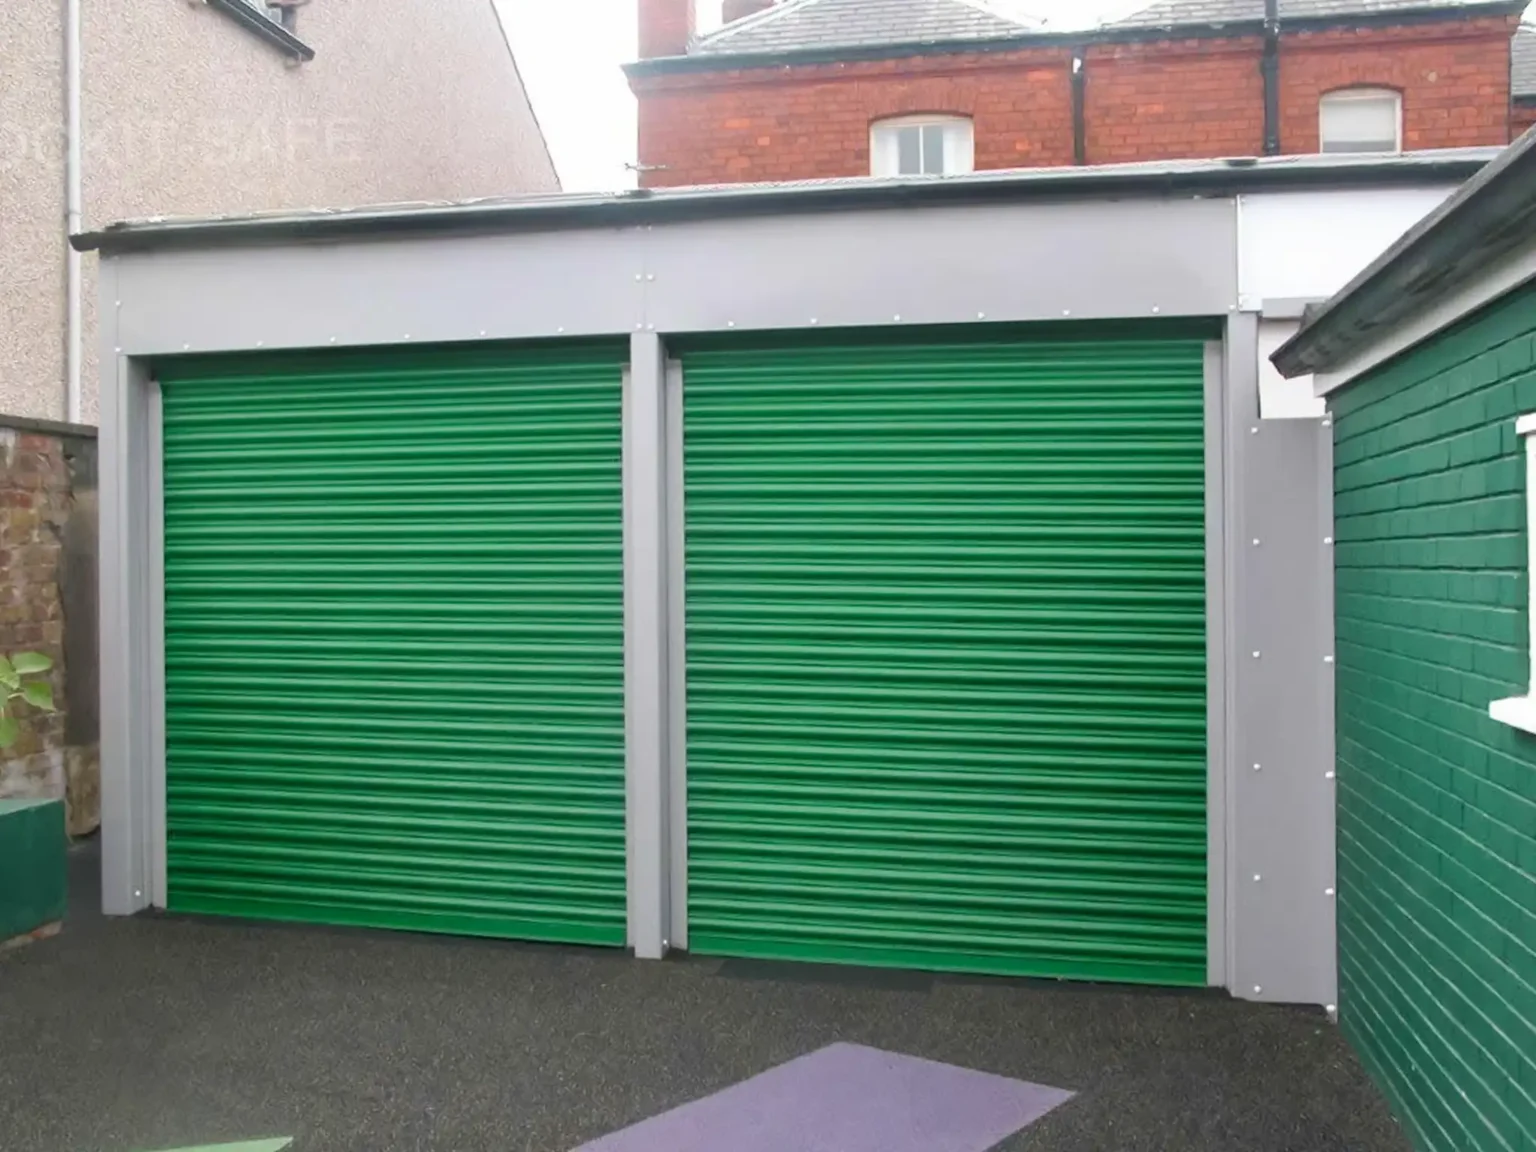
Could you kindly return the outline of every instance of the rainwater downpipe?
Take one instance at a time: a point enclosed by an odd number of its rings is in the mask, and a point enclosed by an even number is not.
[[[1263,151],[1266,156],[1279,155],[1281,150],[1280,117],[1280,51],[1281,29],[1279,0],[1266,0],[1264,14],[1264,37],[1261,67],[1264,100]]]
[[[81,0],[64,0],[64,60],[66,99],[65,152],[66,264],[66,346],[65,419],[73,424],[82,421],[82,382],[84,341],[82,256],[69,241],[83,229],[83,178],[81,30]]]

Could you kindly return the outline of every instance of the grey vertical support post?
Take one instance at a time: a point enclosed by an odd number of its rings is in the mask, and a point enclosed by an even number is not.
[[[667,778],[667,618],[664,456],[665,450],[665,361],[662,343],[653,332],[642,332],[631,336],[631,362],[623,386],[623,445],[626,785],[628,868],[628,938],[636,956],[654,960],[664,956],[670,943],[670,848]]]
[[[1336,958],[1334,942],[1334,814],[1331,781],[1331,617],[1324,540],[1331,535],[1319,489],[1325,434],[1318,419],[1263,419],[1258,402],[1257,319],[1244,314],[1229,324],[1231,385],[1227,398],[1249,422],[1228,459],[1239,475],[1236,491],[1240,518],[1229,541],[1235,573],[1231,591],[1239,668],[1230,715],[1237,764],[1229,779],[1230,988],[1240,997],[1271,1002],[1332,1004]]]
[[[143,567],[147,576],[142,593],[145,612],[144,645],[145,653],[144,682],[147,688],[145,714],[147,749],[146,772],[150,901],[155,908],[166,908],[168,899],[166,786],[165,625],[163,398],[159,384],[142,373],[138,387],[143,394],[146,411],[143,522]]]
[[[101,271],[100,432],[100,570],[99,593],[102,746],[101,752],[102,868],[103,911],[111,915],[130,915],[150,905],[154,892],[152,729],[149,718],[159,701],[153,699],[148,603],[153,575],[148,559],[148,466],[152,448],[150,382],[142,365],[123,356],[117,344],[116,262],[105,260]]]
[[[1321,592],[1317,648],[1336,657],[1334,484],[1333,421],[1331,412],[1320,422],[1318,454],[1317,522],[1320,539],[1314,553],[1318,556],[1317,575]],[[1324,779],[1312,783],[1321,790],[1327,821],[1320,838],[1320,854],[1326,865],[1324,874],[1329,885],[1337,891],[1336,692],[1336,658],[1325,661],[1319,680],[1320,748]],[[1331,1016],[1337,1017],[1338,985],[1337,899],[1328,901],[1322,948],[1327,958],[1321,981],[1324,1002]]]
[[[688,943],[687,742],[686,644],[686,546],[684,410],[684,377],[681,363],[672,360],[667,364],[665,399],[666,444],[665,457],[668,619],[666,632],[668,664],[667,700],[668,722],[667,732],[671,851],[671,920],[670,947],[686,951]]]
[[[1227,779],[1231,761],[1227,737],[1228,679],[1226,565],[1228,535],[1226,521],[1226,380],[1222,341],[1212,341],[1206,345],[1204,373],[1207,660],[1207,895],[1207,984],[1213,987],[1227,986]]]
[[[1248,313],[1234,313],[1228,319],[1223,361],[1224,473],[1222,482],[1224,535],[1222,561],[1226,594],[1223,608],[1225,649],[1224,682],[1225,708],[1224,752],[1227,766],[1222,799],[1224,874],[1224,938],[1221,944],[1225,987],[1241,997],[1236,958],[1241,925],[1238,912],[1241,883],[1238,844],[1242,831],[1237,808],[1239,783],[1248,766],[1244,746],[1243,694],[1253,650],[1246,643],[1241,612],[1250,556],[1241,545],[1245,528],[1244,505],[1247,484],[1244,469],[1249,443],[1259,426],[1257,373],[1258,317]]]

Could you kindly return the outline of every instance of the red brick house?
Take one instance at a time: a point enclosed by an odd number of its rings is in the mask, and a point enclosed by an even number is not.
[[[1059,32],[973,0],[726,0],[726,26],[704,37],[696,34],[694,0],[639,0],[642,60],[626,69],[639,105],[639,157],[645,186],[927,173],[1182,158],[1347,151],[1390,151],[1505,144],[1536,119],[1536,33],[1516,29],[1528,0],[1278,0],[1278,19],[1266,19],[1266,0],[1162,0],[1124,20],[1086,32]]]

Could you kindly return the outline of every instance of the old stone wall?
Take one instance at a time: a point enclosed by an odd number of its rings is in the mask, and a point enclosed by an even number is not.
[[[71,835],[87,834],[99,824],[99,724],[97,682],[96,533],[96,440],[93,428],[0,416],[0,572],[0,653],[39,651],[55,662],[50,675],[58,713],[46,715],[17,702],[13,707],[23,728],[18,743],[0,753],[0,798],[21,797],[65,798]]]

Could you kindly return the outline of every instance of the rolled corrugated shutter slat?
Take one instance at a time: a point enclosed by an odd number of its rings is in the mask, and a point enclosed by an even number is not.
[[[801,340],[702,345],[684,355],[690,947],[703,953],[1190,985],[1206,982],[1206,723],[1203,341],[1106,336],[1100,339]]]
[[[161,366],[164,430],[168,907],[178,911],[613,945],[625,943],[625,883],[620,375],[624,348],[539,346],[174,361]]]

